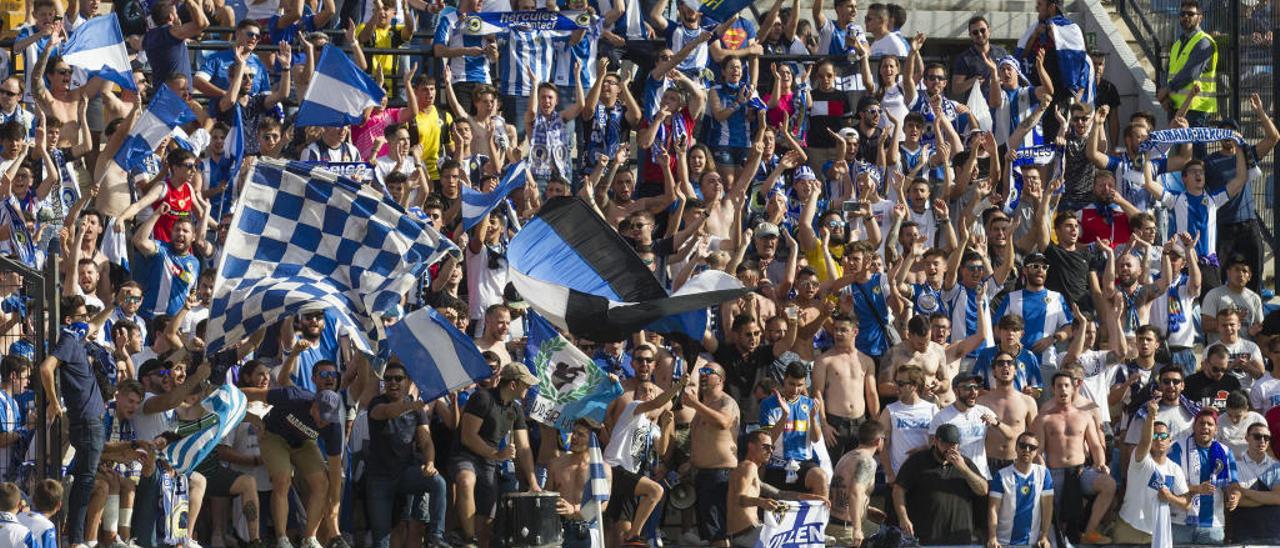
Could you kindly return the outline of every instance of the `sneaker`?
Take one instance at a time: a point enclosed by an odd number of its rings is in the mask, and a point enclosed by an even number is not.
[[[1109,544],[1112,542],[1110,538],[1096,531],[1088,531],[1081,536],[1080,542],[1081,544],[1104,545]]]
[[[189,538],[184,541],[185,548],[204,548],[194,539]]]
[[[294,548],[294,547],[287,537],[282,536],[277,539],[276,548]]]
[[[302,548],[324,548],[316,538],[317,537],[307,537],[303,539]]]

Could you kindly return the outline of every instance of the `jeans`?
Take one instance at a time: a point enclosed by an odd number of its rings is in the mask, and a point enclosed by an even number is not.
[[[398,474],[387,476],[367,475],[366,480],[367,484],[366,501],[368,517],[376,548],[388,548],[390,544],[390,533],[395,520],[393,515],[396,499],[408,495],[427,494],[430,506],[430,512],[428,518],[430,536],[434,538],[443,538],[447,500],[445,479],[439,473],[430,477],[424,476],[419,465],[410,465]]]
[[[157,509],[161,486],[159,479],[160,471],[155,471],[149,476],[141,477],[135,492],[134,507],[134,512],[132,516],[131,530],[137,544],[145,548],[156,546],[157,542],[156,535]]]
[[[1172,530],[1173,542],[1178,545],[1187,544],[1207,544],[1212,545],[1224,543],[1224,528],[1220,527],[1197,527],[1180,524],[1172,524]]]
[[[88,507],[95,481],[95,477],[100,461],[105,438],[104,426],[101,417],[71,423],[69,430],[70,445],[75,448],[76,455],[71,473],[75,480],[69,495],[66,536],[70,544],[83,543],[85,534],[85,524]]]

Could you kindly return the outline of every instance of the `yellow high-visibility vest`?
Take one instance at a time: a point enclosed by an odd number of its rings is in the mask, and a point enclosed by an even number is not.
[[[1217,113],[1216,86],[1216,68],[1218,57],[1218,49],[1215,40],[1202,30],[1198,30],[1185,40],[1181,38],[1172,45],[1170,58],[1169,71],[1170,76],[1178,74],[1186,64],[1195,45],[1201,40],[1207,40],[1214,50],[1206,68],[1194,81],[1200,84],[1201,92],[1193,99],[1190,109],[1198,112]],[[1179,90],[1170,90],[1169,96],[1173,101],[1175,109],[1181,108],[1186,98],[1192,84],[1188,84],[1186,88]]]

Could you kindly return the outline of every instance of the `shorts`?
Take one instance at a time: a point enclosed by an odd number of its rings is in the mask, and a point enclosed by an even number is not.
[[[1106,475],[1090,467],[1085,467],[1080,474],[1081,489],[1081,493],[1087,496],[1096,496],[1097,490],[1092,486],[1096,480]],[[1050,468],[1051,475],[1055,488],[1055,493],[1062,493],[1065,482],[1065,473],[1068,468]],[[996,471],[992,469],[992,474]]]
[[[766,468],[763,478],[765,483],[780,490],[805,490],[805,479],[809,471],[819,467],[819,463],[812,461],[800,462],[800,466],[796,476],[796,483],[790,483],[786,482],[787,473],[785,469],[781,468]]]
[[[757,545],[762,529],[762,525],[757,525],[739,532],[735,533],[730,536],[731,546],[739,548],[753,548]]]
[[[717,147],[712,151],[712,156],[717,165],[724,165],[738,167],[744,166],[748,153],[748,149],[743,147]]]
[[[612,483],[609,503],[605,511],[605,523],[610,523],[622,520],[629,520],[634,516],[638,503],[635,493],[642,476],[616,466],[612,466]]]
[[[826,416],[829,424],[836,432],[836,443],[835,448],[832,453],[833,458],[837,460],[847,452],[856,448],[858,444],[857,433],[861,425],[867,421],[866,416],[854,418],[847,418],[828,413]]]
[[[326,469],[325,461],[315,440],[310,440],[297,447],[291,447],[286,440],[277,434],[267,431],[260,434],[260,451],[270,476],[275,477],[289,476],[296,470],[297,475],[304,476],[314,473],[324,473]]]
[[[207,466],[203,469],[199,470],[206,478],[206,496],[221,497],[231,497],[231,490],[232,486],[243,474],[223,465],[220,464],[212,466]]]
[[[459,452],[452,462],[452,476],[456,479],[458,473],[464,470],[471,471],[475,476],[475,483],[473,495],[477,515],[493,518],[496,510],[496,504],[498,496],[498,463],[475,455],[469,451],[464,450]]]
[[[727,507],[729,479],[732,468],[720,468],[718,469],[696,469],[694,476],[694,481],[696,497],[695,508],[699,536],[703,541],[714,542],[727,539]]]

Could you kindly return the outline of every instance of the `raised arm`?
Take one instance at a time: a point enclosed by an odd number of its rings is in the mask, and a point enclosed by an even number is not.
[[[1256,153],[1259,158],[1267,157],[1280,140],[1280,130],[1278,130],[1273,120],[1267,112],[1258,94],[1255,93],[1250,96],[1250,104],[1256,116],[1264,131],[1264,139],[1255,146]]]
[[[171,26],[169,30],[170,34],[175,38],[181,40],[192,39],[198,37],[209,25],[209,21],[203,9],[197,8],[187,10],[191,18],[188,22],[178,25]],[[163,83],[155,83],[159,85]]]

